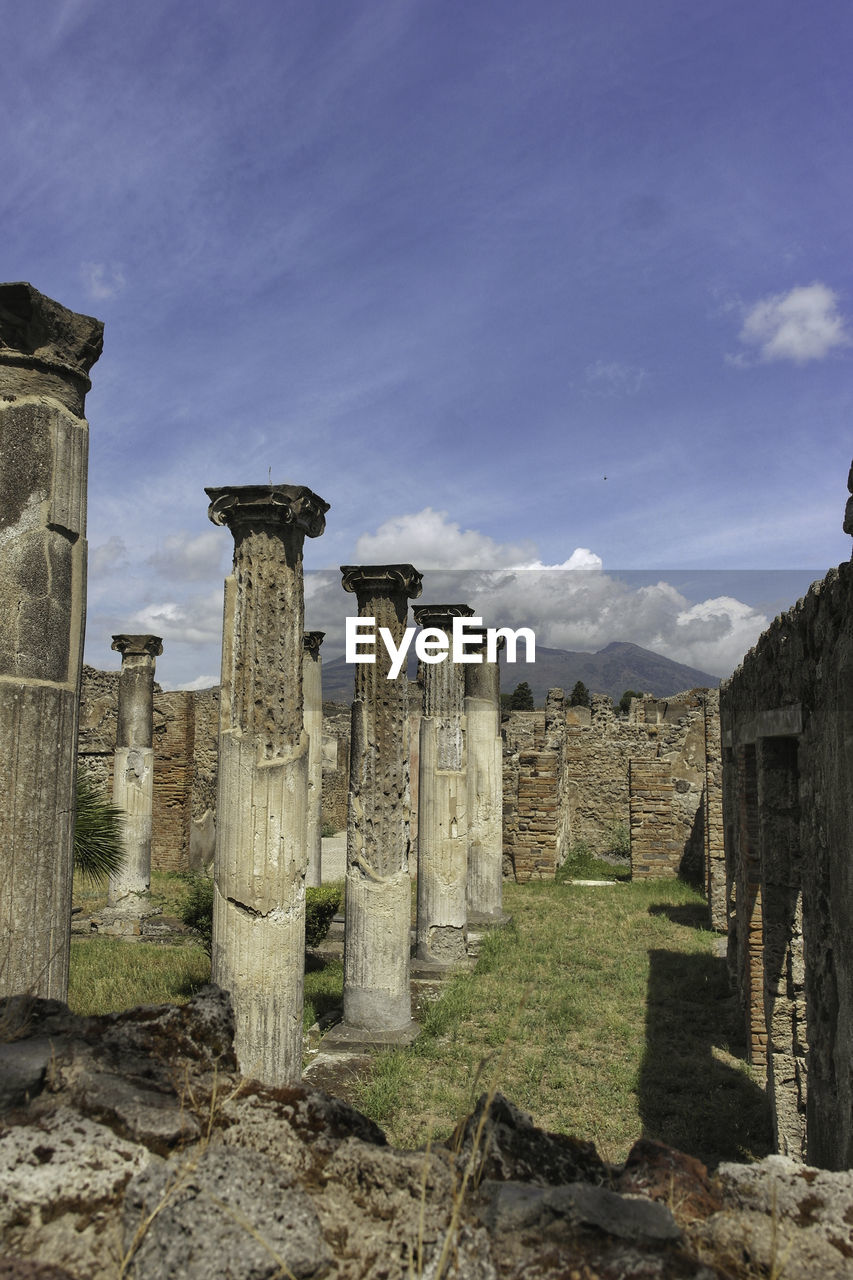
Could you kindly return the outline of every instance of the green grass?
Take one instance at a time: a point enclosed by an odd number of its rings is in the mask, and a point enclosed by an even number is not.
[[[410,1148],[447,1135],[491,1080],[542,1127],[595,1140],[603,1157],[620,1161],[640,1135],[656,1136],[715,1165],[720,1159],[758,1157],[770,1149],[766,1098],[728,1046],[736,1044],[740,1026],[726,988],[725,962],[713,955],[714,936],[698,926],[706,908],[694,891],[676,880],[595,888],[544,883],[505,886],[505,908],[513,914],[513,926],[486,936],[476,971],[451,978],[440,1000],[422,1010],[423,1034],[413,1048],[381,1056],[371,1077],[361,1083],[357,1103],[384,1127],[393,1143]]]
[[[72,940],[68,1003],[75,1013],[86,1015],[120,1011],[138,1004],[184,1003],[210,978],[210,959],[201,946],[175,946],[125,941],[113,938],[97,937]]]
[[[210,957],[201,945],[176,946],[124,941],[118,937],[72,938],[68,1004],[75,1013],[89,1015],[120,1011],[140,1004],[185,1003],[203,985],[210,980]],[[305,1031],[326,1012],[342,1005],[343,967],[340,959],[310,965],[305,974],[304,1025]]]
[[[384,1126],[394,1144],[410,1148],[447,1135],[492,1081],[545,1128],[594,1140],[605,1158],[618,1162],[641,1134],[657,1137],[714,1165],[720,1160],[759,1157],[771,1149],[766,1098],[742,1059],[742,1026],[734,999],[728,993],[724,960],[715,955],[716,936],[704,929],[706,905],[694,890],[679,881],[645,881],[598,888],[545,882],[504,886],[504,904],[514,919],[510,927],[486,934],[476,970],[450,978],[440,999],[421,1006],[422,1036],[412,1048],[376,1057],[374,1070],[359,1084],[356,1104]],[[80,1013],[106,1012],[144,1003],[186,1000],[209,976],[209,960],[200,946],[171,947],[98,938],[73,941],[70,1004]],[[311,962],[305,976],[305,1028],[342,1003],[341,961]]]

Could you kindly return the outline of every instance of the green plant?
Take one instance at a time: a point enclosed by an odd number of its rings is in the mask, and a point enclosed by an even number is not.
[[[334,836],[337,832],[335,825],[327,821],[322,824],[321,829],[321,838],[326,838]]]
[[[631,689],[627,689],[623,693],[621,697],[616,705],[616,709],[623,715],[627,715],[630,709],[630,703],[633,698],[641,698],[644,696],[642,692]]]
[[[93,883],[103,882],[120,869],[125,856],[122,834],[124,813],[104,798],[90,778],[84,773],[77,773],[73,852],[75,872]]]
[[[607,836],[607,853],[612,857],[626,858],[630,857],[630,829],[628,823],[624,821],[614,821],[609,828]]]
[[[572,690],[569,701],[569,706],[575,706],[590,707],[590,696],[588,688],[583,681],[578,680]]]
[[[524,681],[517,685],[511,696],[510,705],[511,709],[516,710],[534,710],[534,699],[533,694],[528,682]]]
[[[327,933],[333,916],[340,910],[343,890],[341,884],[334,883],[315,887],[306,887],[306,946],[314,948],[320,945]]]
[[[185,924],[196,932],[206,952],[210,955],[212,948],[213,907],[214,887],[212,878],[199,874],[193,874],[186,877],[188,884],[188,891],[180,909],[180,917]]]
[[[184,923],[196,931],[209,955],[212,947],[213,882],[210,877],[198,874],[185,877],[190,885],[180,911],[180,917]],[[325,937],[332,919],[341,906],[342,887],[339,883],[306,888],[306,947],[317,947]]]

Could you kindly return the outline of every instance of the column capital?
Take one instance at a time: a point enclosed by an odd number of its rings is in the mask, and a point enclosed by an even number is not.
[[[287,484],[264,484],[204,488],[211,501],[208,510],[208,517],[214,524],[227,526],[234,533],[243,525],[293,526],[312,538],[320,536],[325,529],[325,515],[330,505],[307,487]]]
[[[86,391],[90,389],[89,371],[102,353],[104,324],[92,317],[74,312],[42,294],[27,282],[0,283],[0,364],[12,364],[71,376],[84,382]]]
[[[317,630],[303,632],[303,652],[309,654],[314,658],[319,657],[319,651],[326,633],[322,631]]]
[[[148,656],[153,659],[161,655],[163,650],[162,639],[158,636],[147,634],[119,634],[112,637],[111,649],[120,653],[123,659],[129,656]]]
[[[447,629],[452,627],[452,620],[456,617],[470,617],[474,615],[474,609],[464,604],[428,604],[414,607],[413,612],[415,622],[422,627],[436,627],[440,629]]]
[[[391,596],[403,593],[407,598],[417,598],[421,593],[423,575],[410,564],[388,564],[384,565],[349,565],[341,566],[343,589],[359,596]]]

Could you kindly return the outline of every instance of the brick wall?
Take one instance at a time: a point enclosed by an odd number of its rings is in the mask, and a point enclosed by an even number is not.
[[[779,1150],[806,1157],[810,1163],[840,1170],[853,1164],[853,777],[853,567],[848,562],[829,572],[794,608],[777,617],[721,691],[729,956],[754,1057],[759,1062],[763,1051]]]

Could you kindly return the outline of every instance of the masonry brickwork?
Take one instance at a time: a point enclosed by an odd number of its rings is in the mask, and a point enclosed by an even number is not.
[[[779,1150],[825,1167],[841,1169],[853,1166],[853,952],[851,925],[853,910],[853,734],[853,564],[843,564],[816,583],[794,608],[777,617],[721,691],[729,960],[741,1002],[752,1059],[767,1079]]]
[[[545,712],[512,712],[504,721],[504,840],[505,872],[519,880],[553,876],[574,842],[586,844],[596,854],[606,854],[626,828],[632,833],[632,872],[638,876],[675,875],[684,870],[715,885],[716,902],[724,904],[721,784],[718,696],[715,691],[697,689],[666,699],[634,699],[628,717],[618,715],[607,697],[593,695],[590,707],[564,707],[561,691],[551,690]],[[717,914],[713,927],[724,927],[724,907]]]

